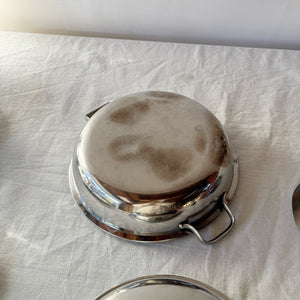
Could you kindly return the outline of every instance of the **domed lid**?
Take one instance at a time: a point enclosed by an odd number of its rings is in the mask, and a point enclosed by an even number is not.
[[[118,195],[129,194],[134,198],[143,195],[180,194],[184,190],[188,189],[209,178],[213,181],[221,168],[225,167],[230,163],[231,155],[226,136],[219,122],[207,109],[197,102],[181,95],[165,92],[142,92],[123,97],[107,104],[96,112],[87,123],[81,135],[81,140],[77,149],[77,157],[80,170],[86,171],[107,189]]]
[[[96,300],[136,300],[140,299],[147,300],[161,300],[159,299],[174,300],[228,300],[227,297],[218,291],[201,282],[186,278],[177,276],[159,275],[155,276],[143,277],[120,285],[97,297]]]

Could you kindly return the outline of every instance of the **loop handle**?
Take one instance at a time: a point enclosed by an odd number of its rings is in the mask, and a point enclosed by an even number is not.
[[[186,224],[180,224],[179,227],[181,229],[185,229],[190,231],[194,234],[195,234],[199,241],[204,244],[209,245],[214,243],[220,239],[225,235],[231,230],[235,223],[235,218],[233,214],[230,210],[226,203],[225,204],[226,199],[226,195],[224,195],[222,202],[223,207],[227,213],[230,219],[230,223],[227,228],[215,237],[209,240],[206,240],[196,228],[190,224],[184,223]]]

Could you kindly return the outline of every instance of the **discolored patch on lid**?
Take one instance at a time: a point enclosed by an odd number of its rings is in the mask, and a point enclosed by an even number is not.
[[[223,130],[217,119],[213,114],[210,113],[206,115],[207,121],[208,130],[207,139],[207,146],[209,150],[209,158],[213,164],[219,167],[228,165],[230,161],[230,152],[228,142]],[[200,145],[200,141],[198,141],[198,148]]]
[[[224,166],[228,165],[229,161],[229,157],[228,144],[226,140],[226,138],[223,132],[220,127],[216,127],[215,130],[215,134],[214,138],[215,140],[213,145],[214,147],[210,153],[211,159],[214,164],[218,166]]]
[[[207,139],[206,134],[201,125],[198,125],[195,127],[196,135],[194,142],[194,145],[196,149],[199,153],[203,153],[205,150],[207,146]]]
[[[178,94],[168,92],[154,91],[150,91],[152,92],[147,92],[147,95],[151,97],[166,99],[180,99],[184,97]]]
[[[160,105],[160,104],[165,105],[170,104],[168,105],[172,104],[170,105],[174,104],[174,100],[170,99],[163,99],[159,98],[155,100],[154,104],[156,104],[156,103]]]
[[[204,136],[199,135],[197,136],[196,136],[194,144],[196,149],[199,153],[203,153],[205,151],[206,147],[206,137]]]
[[[167,181],[171,181],[176,180],[188,173],[193,155],[191,150],[186,147],[178,148],[156,148],[151,146],[146,139],[136,135],[125,135],[114,138],[113,140],[109,145],[109,151],[114,159],[120,161],[129,162],[135,160],[140,160],[147,164],[149,164],[154,174],[162,180]]]
[[[140,147],[140,143],[142,139],[140,136],[136,135],[122,135],[124,136],[119,136],[113,139],[111,143],[109,145],[109,151],[114,159],[121,161],[130,161],[139,158]]]
[[[150,108],[148,101],[140,101],[138,102],[129,104],[126,106],[118,109],[114,111],[109,115],[109,119],[114,122],[117,123],[125,125],[131,125],[137,122],[142,116],[144,114],[148,112]]]
[[[185,175],[189,171],[192,159],[192,153],[189,149],[184,147],[180,148],[154,148],[145,144],[141,149],[141,157],[149,163],[155,175],[159,177],[162,180],[168,181],[172,181],[176,180]]]

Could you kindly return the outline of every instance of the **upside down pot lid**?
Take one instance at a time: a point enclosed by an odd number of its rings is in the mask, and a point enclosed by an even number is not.
[[[218,120],[204,107],[197,102],[181,95],[163,92],[146,92],[131,95],[115,100],[102,108],[91,118],[81,135],[81,141],[77,150],[79,164],[82,169],[87,170],[98,180],[115,189],[133,194],[157,194],[175,192],[192,185],[213,174],[217,174],[222,167],[229,165],[230,151],[225,134]]]
[[[156,276],[152,276],[142,277],[122,284],[112,289],[97,297],[95,300],[141,300],[139,299],[148,300],[187,300],[185,299],[194,300],[229,300],[226,296],[217,290],[201,282],[180,276],[162,275],[158,275]]]

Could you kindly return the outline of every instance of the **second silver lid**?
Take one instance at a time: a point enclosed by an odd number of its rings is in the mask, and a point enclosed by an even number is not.
[[[138,278],[120,285],[97,297],[96,300],[137,300],[141,299],[146,300],[187,300],[185,299],[194,300],[229,300],[227,297],[218,291],[201,282],[187,278],[178,276],[162,275],[158,275],[156,276],[151,276]]]

